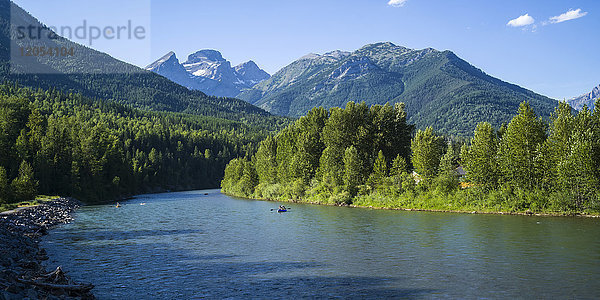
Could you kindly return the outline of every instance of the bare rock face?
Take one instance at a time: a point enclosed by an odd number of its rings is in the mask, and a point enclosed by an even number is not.
[[[578,97],[575,97],[571,99],[567,100],[567,103],[571,105],[574,109],[578,110],[582,109],[584,105],[593,110],[595,105],[595,101],[599,98],[600,98],[600,85],[594,87],[591,92],[582,95]]]
[[[271,77],[268,73],[261,69],[252,61],[246,62],[234,67],[232,67],[230,62],[223,58],[219,51],[206,49],[195,52],[188,56],[188,60],[180,64],[174,52],[170,52],[158,60],[146,67],[146,69],[161,75],[169,79],[174,82],[193,90],[198,90],[212,96],[227,97],[234,97],[244,90],[247,89]]]

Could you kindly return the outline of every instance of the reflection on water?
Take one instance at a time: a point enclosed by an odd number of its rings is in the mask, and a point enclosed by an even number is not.
[[[49,270],[61,264],[76,280],[95,283],[95,294],[100,298],[267,298],[313,297],[372,298],[394,297],[409,298],[471,298],[475,297],[496,298],[596,298],[600,293],[600,222],[594,219],[529,217],[388,211],[295,204],[288,213],[281,214],[271,211],[279,203],[236,199],[219,194],[217,190],[167,194],[145,195],[124,203],[121,209],[106,205],[84,207],[77,213],[75,222],[51,231],[43,243],[51,258],[47,263]]]

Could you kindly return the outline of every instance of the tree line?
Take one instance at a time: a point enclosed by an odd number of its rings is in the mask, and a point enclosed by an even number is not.
[[[52,90],[32,90],[8,83],[0,86],[0,204],[31,200],[38,194],[72,196],[87,202],[105,201],[140,193],[170,190],[209,188],[218,187],[226,163],[232,158],[255,152],[259,142],[264,139],[268,131],[277,129],[281,121],[267,118],[260,123],[249,125],[242,122],[209,117],[163,112],[145,112],[115,103],[87,98],[77,94],[65,94]]]
[[[341,205],[350,204],[364,206],[425,209],[536,212],[600,212],[600,113],[585,109],[575,114],[565,102],[560,103],[548,122],[538,117],[527,102],[522,103],[512,121],[497,128],[486,122],[478,124],[471,139],[464,141],[439,135],[431,128],[414,132],[414,126],[407,123],[403,104],[369,106],[350,102],[344,109],[334,108],[328,111],[318,107],[274,136],[267,137],[260,145],[256,154],[234,159],[227,165],[221,186],[225,193],[241,196],[277,200],[303,201]]]

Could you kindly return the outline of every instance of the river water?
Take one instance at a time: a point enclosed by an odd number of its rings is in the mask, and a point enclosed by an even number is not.
[[[118,208],[108,205],[82,207],[76,214],[76,222],[53,229],[41,244],[49,253],[48,270],[60,265],[77,281],[94,283],[96,296],[101,299],[280,298],[305,297],[338,298],[600,298],[600,219],[482,215],[393,211],[294,204],[288,213],[272,212],[280,203],[237,199],[220,194],[218,190],[199,191],[138,196]]]

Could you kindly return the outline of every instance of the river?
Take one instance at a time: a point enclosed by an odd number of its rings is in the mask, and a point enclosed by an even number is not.
[[[291,204],[289,213],[272,212],[280,203],[238,199],[220,194],[219,189],[138,196],[117,208],[112,205],[84,206],[75,215],[75,222],[51,230],[41,243],[49,254],[48,269],[61,265],[75,281],[94,283],[96,296],[101,299],[288,298],[296,297],[343,298],[578,298],[600,298],[600,219],[560,217],[534,217],[393,211],[297,204]]]

